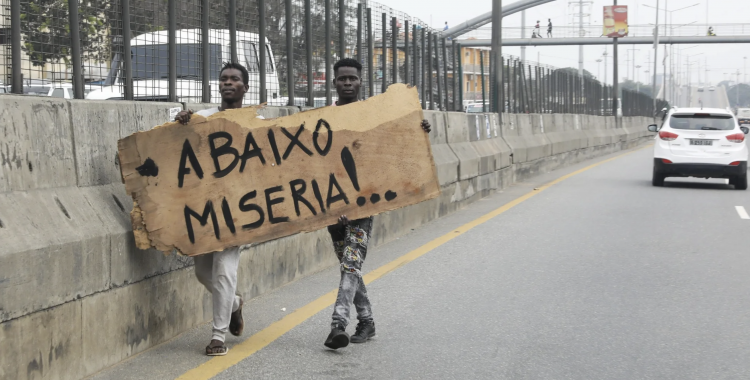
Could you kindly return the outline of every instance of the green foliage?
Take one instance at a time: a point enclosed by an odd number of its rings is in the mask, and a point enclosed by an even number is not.
[[[620,83],[620,90],[638,91],[652,98],[653,91],[652,86],[642,83],[638,83],[634,81],[630,80],[625,81]]]
[[[47,63],[69,62],[70,56],[70,28],[68,6],[68,0],[28,0],[21,2],[22,36],[24,42],[21,48],[26,52],[34,66],[42,66]],[[107,33],[102,31],[106,28],[106,16],[112,4],[107,0],[91,0],[79,3],[78,9],[82,55],[85,60],[104,61],[109,59]]]
[[[727,97],[732,108],[746,108],[750,107],[750,85],[746,84],[733,85],[735,86],[728,87],[727,93]]]
[[[560,72],[568,73],[570,75],[575,75],[577,76],[579,72],[576,68],[569,67],[567,68],[558,69],[557,71]],[[592,74],[592,73],[587,70],[584,69],[583,72],[584,78],[594,80],[598,80]]]

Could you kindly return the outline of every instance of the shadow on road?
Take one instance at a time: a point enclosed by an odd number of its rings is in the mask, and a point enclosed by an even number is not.
[[[715,183],[701,183],[697,182],[675,181],[671,181],[667,180],[664,184],[664,187],[680,189],[702,189],[725,190],[734,190],[733,186],[727,184]]]

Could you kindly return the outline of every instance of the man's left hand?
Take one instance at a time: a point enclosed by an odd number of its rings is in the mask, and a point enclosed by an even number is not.
[[[429,122],[425,119],[424,119],[421,124],[421,128],[427,133],[429,133],[431,130],[431,126]]]

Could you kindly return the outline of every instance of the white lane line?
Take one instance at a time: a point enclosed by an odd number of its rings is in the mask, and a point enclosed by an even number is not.
[[[743,206],[736,206],[735,208],[741,219],[750,219],[750,216]]]

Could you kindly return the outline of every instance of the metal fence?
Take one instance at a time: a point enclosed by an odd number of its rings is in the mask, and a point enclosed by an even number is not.
[[[423,108],[464,111],[469,103],[490,104],[498,95],[507,112],[566,112],[606,114],[607,89],[591,78],[581,79],[573,72],[505,57],[501,88],[489,86],[494,83],[489,51],[482,48],[460,47],[460,41],[446,39],[419,19],[372,1],[362,0],[86,0],[0,0],[0,82],[0,91],[72,98],[219,103],[218,76],[222,62],[235,61],[246,67],[251,75],[246,103],[319,107],[332,104],[334,99],[332,64],[342,57],[354,57],[363,64],[361,97],[365,98],[380,94],[392,83],[407,83],[417,86]],[[629,94],[622,103],[629,113],[653,114],[642,94]],[[482,111],[498,111],[483,105]]]

